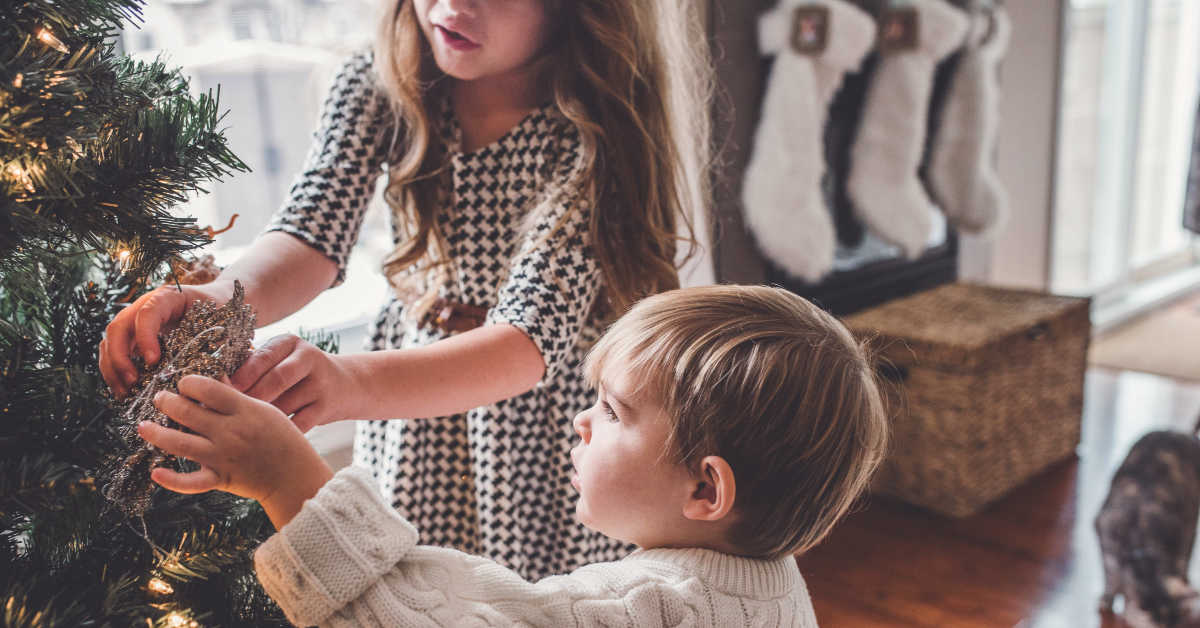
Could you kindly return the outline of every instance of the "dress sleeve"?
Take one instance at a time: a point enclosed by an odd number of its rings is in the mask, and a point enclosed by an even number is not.
[[[602,274],[593,252],[589,230],[591,207],[579,194],[568,189],[557,193],[535,212],[532,225],[524,234],[505,281],[499,290],[497,304],[488,312],[486,323],[508,323],[524,331],[533,341],[541,353],[545,364],[543,383],[552,380],[568,360],[602,285]]]
[[[299,626],[524,626],[551,627],[632,625],[645,626],[697,625],[705,594],[696,578],[664,573],[618,562],[590,565],[567,575],[548,577],[533,584],[491,560],[449,549],[416,545],[417,531],[382,499],[365,469],[350,467],[342,470],[301,508],[301,512],[254,553],[256,572],[267,593],[278,602],[289,621]]]
[[[338,274],[333,286],[342,283],[349,254],[356,241],[386,155],[387,142],[391,139],[387,101],[376,85],[371,52],[361,52],[348,58],[337,71],[325,101],[319,126],[314,135],[303,169],[296,177],[286,201],[264,230],[289,233],[321,252],[337,264]]]

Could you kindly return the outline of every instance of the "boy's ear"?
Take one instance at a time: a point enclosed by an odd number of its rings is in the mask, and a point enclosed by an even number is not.
[[[684,507],[683,514],[687,519],[702,521],[717,521],[729,514],[733,507],[736,496],[736,486],[733,472],[729,464],[719,456],[707,456],[699,462],[699,471],[694,481],[692,493]]]

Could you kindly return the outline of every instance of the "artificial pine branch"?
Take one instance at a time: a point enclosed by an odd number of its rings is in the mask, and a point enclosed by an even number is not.
[[[223,138],[218,100],[214,95],[191,96],[181,74],[158,61],[135,61],[117,56],[109,42],[123,23],[139,20],[143,0],[14,0],[0,3],[0,626],[161,626],[191,618],[207,626],[283,626],[285,619],[254,579],[249,551],[274,530],[258,504],[219,492],[189,496],[153,491],[141,518],[132,518],[106,501],[99,489],[104,461],[124,450],[117,406],[97,370],[97,347],[107,324],[122,308],[165,278],[168,264],[210,239],[191,219],[175,216],[173,208],[214,180],[246,169]],[[163,594],[149,586],[153,578],[168,576],[170,550],[183,551],[176,559],[195,575],[174,579],[175,593]]]
[[[0,111],[0,256],[20,246],[58,245],[66,239],[96,250],[128,249],[135,256],[126,262],[129,271],[141,275],[152,272],[155,264],[207,242],[192,220],[173,217],[168,210],[201,189],[197,182],[249,170],[228,148],[221,133],[218,99],[209,93],[193,99],[179,70],[168,70],[161,60],[148,63],[117,57],[104,39],[112,34],[102,28],[140,9],[140,1],[80,2],[103,13],[86,28],[71,28],[68,20],[80,13],[59,3],[27,2],[16,6],[0,25]],[[44,29],[52,32],[69,55],[35,36]],[[32,17],[39,8],[46,10],[39,20]]]
[[[4,15],[15,31],[30,32],[37,26],[56,27],[57,32],[74,32],[81,37],[104,37],[119,29],[125,24],[136,24],[141,22],[141,12],[145,0],[79,0],[72,2],[63,2],[59,0],[18,0]]]

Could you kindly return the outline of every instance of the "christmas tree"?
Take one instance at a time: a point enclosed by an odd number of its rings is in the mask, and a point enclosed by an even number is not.
[[[140,19],[142,0],[8,0],[0,6],[0,416],[0,626],[239,626],[286,625],[284,618],[253,578],[250,551],[273,531],[258,504],[217,492],[189,497],[155,489],[139,515],[105,497],[106,469],[130,453],[118,427],[122,402],[113,399],[99,373],[97,351],[105,326],[121,308],[164,280],[169,268],[209,241],[210,233],[170,211],[203,185],[247,168],[226,146],[216,97],[191,95],[184,77],[161,62],[135,61],[117,54],[111,41],[119,29]]]

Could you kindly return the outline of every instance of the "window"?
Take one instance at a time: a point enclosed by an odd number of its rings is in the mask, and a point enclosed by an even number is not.
[[[1067,10],[1060,118],[1052,288],[1058,292],[1095,295],[1102,301],[1164,276],[1196,268],[1195,237],[1181,227],[1200,77],[1200,4],[1191,0],[1070,0]]]
[[[218,236],[209,249],[221,266],[231,263],[247,248],[285,198],[303,164],[332,72],[345,56],[370,44],[375,24],[376,2],[364,0],[148,0],[141,29],[126,29],[121,43],[131,55],[151,58],[162,53],[169,65],[182,67],[194,91],[201,93],[220,86],[220,107],[227,112],[223,125],[232,150],[253,169],[208,187],[211,193],[197,195],[179,211],[196,217],[201,226],[225,227],[235,213],[239,216],[231,230]],[[259,330],[257,342],[286,331],[325,329],[339,333],[344,351],[359,350],[365,322],[375,315],[387,288],[379,269],[380,261],[392,247],[385,206],[377,194],[350,263],[345,284],[324,293],[299,313]]]

